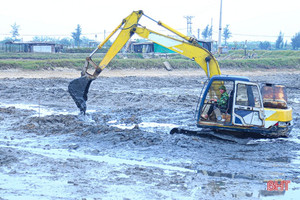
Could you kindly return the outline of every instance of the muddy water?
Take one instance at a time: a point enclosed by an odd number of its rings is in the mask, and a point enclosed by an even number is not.
[[[294,128],[289,138],[275,139],[242,139],[226,136],[226,141],[211,137],[190,137],[182,135],[168,135],[171,128],[179,126],[195,127],[194,113],[204,77],[120,77],[100,78],[92,83],[89,95],[87,116],[78,116],[78,111],[67,91],[67,86],[70,80],[60,79],[0,79],[0,199],[52,199],[223,199],[297,199],[300,195],[300,136],[299,132],[300,90],[299,76],[291,74],[249,77],[255,81],[265,81],[286,84],[290,104],[294,109]],[[290,180],[288,191],[267,192],[267,180]]]

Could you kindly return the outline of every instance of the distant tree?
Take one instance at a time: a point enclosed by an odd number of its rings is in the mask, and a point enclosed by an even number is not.
[[[206,39],[209,37],[209,26],[208,24],[204,30],[203,30],[201,34],[202,34],[203,38]]]
[[[212,34],[212,26],[209,27],[209,25],[205,26],[207,27],[201,32],[203,33],[201,33],[204,39],[211,38]]]
[[[292,43],[292,47],[294,50],[298,50],[296,49],[300,48],[300,32],[299,32],[295,34],[296,35],[291,38]]]
[[[41,37],[39,36],[34,36],[32,39],[33,42],[41,42]]]
[[[223,35],[225,43],[226,46],[227,44],[227,39],[229,39],[232,35],[232,34],[229,30],[229,25],[227,24],[223,31]]]
[[[275,46],[276,49],[282,49],[283,47],[283,35],[281,31],[280,31],[279,35],[276,41]]]
[[[239,42],[235,41],[233,43],[233,49],[237,49],[238,45],[238,43]]]
[[[211,39],[212,37],[212,30],[213,30],[211,25],[208,33],[208,35]]]
[[[19,28],[20,26],[15,23],[12,25],[11,24],[12,30],[10,33],[12,34],[12,39],[13,41],[17,41],[19,39],[17,39],[19,35]]]
[[[5,39],[1,41],[0,42],[0,43],[5,44],[3,43],[10,42],[12,39],[9,37],[5,37]]]
[[[63,45],[66,46],[71,46],[71,42],[69,38],[65,38],[61,39],[58,43]]]
[[[271,45],[270,42],[266,41],[262,42],[259,43],[259,48],[263,50],[267,50],[271,49]]]
[[[82,37],[81,42],[82,46],[89,47],[89,43],[93,41],[93,40],[90,39],[86,37]]]
[[[109,40],[105,43],[104,48],[110,48],[112,46],[112,42]]]
[[[81,32],[82,30],[80,25],[78,23],[76,30],[75,28],[75,32],[72,32],[72,37],[74,40],[75,46],[79,47],[80,46],[81,38],[80,40]]]
[[[286,49],[288,45],[287,40],[286,40],[284,44],[284,48]]]

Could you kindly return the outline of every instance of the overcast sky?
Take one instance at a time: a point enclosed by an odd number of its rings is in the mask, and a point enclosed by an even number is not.
[[[34,36],[47,36],[60,38],[71,37],[71,32],[74,32],[78,24],[82,25],[82,35],[94,40],[96,34],[98,42],[104,39],[104,30],[106,30],[106,35],[110,32],[127,16],[134,10],[143,10],[144,13],[158,21],[160,20],[163,22],[185,34],[187,33],[187,22],[185,16],[193,16],[192,21],[192,27],[193,33],[196,37],[198,28],[201,33],[206,26],[213,23],[213,39],[217,40],[218,36],[220,9],[220,0],[188,0],[184,1],[178,0],[111,0],[48,0],[1,0],[0,19],[0,40],[10,36],[11,26],[15,23],[20,26],[19,30],[20,36],[24,41],[28,41]],[[229,29],[232,33],[232,38],[228,41],[256,41],[260,40],[267,41],[276,41],[280,31],[284,34],[284,40],[290,41],[291,37],[300,31],[300,0],[223,0],[223,11],[222,28],[229,24]],[[153,22],[142,18],[139,23],[164,34],[162,27],[155,26]]]

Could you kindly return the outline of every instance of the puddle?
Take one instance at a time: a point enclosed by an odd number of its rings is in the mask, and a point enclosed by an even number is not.
[[[78,110],[70,112],[65,109],[61,111],[55,110],[55,109],[40,105],[34,104],[12,104],[0,103],[0,107],[8,108],[9,107],[14,107],[18,109],[28,110],[32,110],[36,112],[37,113],[32,116],[35,117],[43,117],[51,115],[78,115]],[[87,110],[87,112],[91,113],[96,112],[96,110]]]
[[[92,155],[88,155],[84,153],[78,152],[77,151],[73,152],[68,150],[62,149],[48,149],[48,150],[37,148],[33,148],[19,147],[11,146],[10,148],[18,149],[19,150],[33,152],[31,153],[37,154],[55,159],[64,159],[62,160],[71,159],[84,159],[93,161],[101,163],[104,162],[113,165],[123,165],[121,164],[133,165],[150,167],[154,167],[169,171],[175,171],[184,172],[197,173],[197,170],[187,169],[183,167],[179,167],[170,165],[153,163],[142,161],[130,159],[111,157],[107,155],[102,156],[98,155],[96,156]],[[0,145],[0,147],[7,147],[4,145]]]
[[[117,120],[107,122],[109,123],[111,127],[116,127],[120,129],[127,129],[132,130],[130,129],[138,128],[141,130],[149,132],[154,133],[160,132],[169,133],[171,129],[178,127],[180,126],[173,124],[162,123],[150,122],[144,122],[137,124],[116,124],[117,122]]]
[[[292,98],[294,99],[289,99],[290,102],[297,103],[299,104],[300,103],[299,98]]]

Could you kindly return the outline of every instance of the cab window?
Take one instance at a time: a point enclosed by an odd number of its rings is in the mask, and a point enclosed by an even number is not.
[[[244,106],[257,107],[261,107],[260,97],[259,94],[259,90],[257,86],[255,85],[237,84],[237,88],[236,101],[236,105]]]

